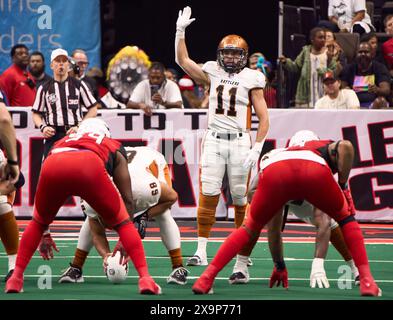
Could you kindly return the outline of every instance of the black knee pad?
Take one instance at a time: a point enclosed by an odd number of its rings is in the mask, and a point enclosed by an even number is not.
[[[349,216],[340,221],[337,221],[340,226],[341,227],[342,227],[346,224],[353,221],[356,221],[355,217],[352,215]]]

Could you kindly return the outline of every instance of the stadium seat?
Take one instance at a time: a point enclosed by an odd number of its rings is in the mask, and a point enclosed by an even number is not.
[[[391,39],[392,36],[389,35],[384,32],[378,32],[377,31],[376,36],[378,40],[378,44],[380,45],[387,41],[387,40]]]
[[[371,22],[374,26],[374,3],[370,1],[367,1],[366,4],[366,8],[367,12],[370,17],[371,21]]]
[[[284,5],[284,18],[283,16],[284,22],[284,34],[301,33],[301,22],[298,7],[289,5]]]
[[[381,9],[381,18],[382,28],[384,27],[383,24],[383,22],[386,16],[390,14],[393,14],[393,1],[389,1],[385,2]],[[379,31],[383,31],[385,30],[381,30]]]
[[[337,43],[340,45],[344,52],[347,58],[347,63],[351,63],[355,57],[359,42],[359,34],[355,33],[335,33]]]
[[[324,0],[314,0],[314,5],[312,6],[316,9],[317,21],[322,20],[328,20],[328,1]]]
[[[316,14],[316,10],[314,8],[306,7],[299,7],[298,9],[300,16],[301,27],[301,31],[300,33],[305,35],[308,36],[311,29],[315,27],[317,24]]]

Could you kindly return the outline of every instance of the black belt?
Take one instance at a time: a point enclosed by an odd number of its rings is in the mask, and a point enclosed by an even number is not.
[[[57,131],[55,132],[66,132],[72,127],[77,126],[75,125],[71,125],[59,126],[55,126],[51,125],[49,126],[53,128]]]
[[[212,132],[212,136],[218,139],[231,140],[242,137],[243,135],[244,134],[240,132],[238,133],[221,133],[213,131]]]

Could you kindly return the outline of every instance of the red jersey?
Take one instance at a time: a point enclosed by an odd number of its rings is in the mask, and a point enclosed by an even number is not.
[[[7,101],[9,106],[32,106],[34,102],[36,93],[36,86],[32,76],[28,71],[25,71],[18,67],[17,65],[13,64],[0,76],[0,87]]]
[[[78,134],[76,133],[65,137],[55,143],[49,154],[49,155],[53,154],[57,152],[61,152],[61,148],[65,151],[74,149],[81,150],[89,150],[97,154],[104,163],[107,171],[112,176],[113,166],[114,162],[116,153],[118,150],[127,160],[126,152],[124,148],[120,142],[116,140],[100,135],[93,133]]]
[[[331,143],[335,143],[334,142],[333,140],[313,140],[307,142],[302,146],[297,146],[289,147],[288,146],[287,151],[294,151],[305,150],[310,151],[316,154],[324,159],[327,163],[332,171],[332,172],[336,172],[337,171],[337,167],[332,163],[328,152],[328,147]]]

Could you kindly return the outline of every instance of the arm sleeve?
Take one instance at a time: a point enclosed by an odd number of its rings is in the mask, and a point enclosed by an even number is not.
[[[378,81],[377,85],[378,85],[382,82],[388,82],[390,85],[390,78],[391,78],[388,70],[384,64],[378,63],[377,65],[376,63],[377,78],[376,80]]]
[[[33,112],[43,113],[45,109],[45,96],[42,84],[38,89],[36,94],[32,109]]]
[[[20,174],[18,180],[14,185],[15,189],[18,189],[22,187],[25,183],[25,179],[23,174],[20,170]]]
[[[82,100],[83,105],[88,109],[92,107],[97,104],[97,102],[86,83],[82,80],[81,82],[80,89],[80,96]]]

